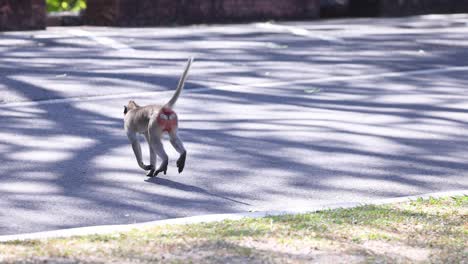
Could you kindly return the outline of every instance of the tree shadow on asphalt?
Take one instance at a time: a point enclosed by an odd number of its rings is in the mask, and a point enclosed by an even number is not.
[[[32,107],[2,107],[0,135],[1,207],[5,209],[0,218],[0,234],[37,231],[88,225],[128,223],[207,213],[218,213],[242,211],[257,205],[261,207],[272,201],[280,201],[278,206],[294,206],[288,198],[314,202],[335,199],[390,197],[446,189],[466,189],[466,183],[446,180],[451,178],[462,179],[468,169],[468,165],[462,158],[466,156],[468,143],[463,132],[468,128],[465,88],[468,84],[462,74],[451,73],[349,81],[313,82],[323,77],[350,76],[464,65],[460,58],[468,55],[464,47],[447,46],[434,38],[455,42],[465,40],[463,33],[431,34],[380,35],[346,38],[346,44],[331,44],[322,40],[250,29],[254,32],[224,31],[194,29],[200,36],[193,38],[188,33],[171,36],[131,36],[149,43],[135,48],[142,51],[167,52],[187,51],[199,57],[184,98],[188,104],[180,104],[181,135],[186,144],[201,151],[191,153],[189,162],[193,162],[182,178],[145,180],[134,161],[122,158],[122,153],[132,155],[122,128],[122,118],[113,111],[120,108],[94,103],[39,104]],[[103,94],[113,93],[112,86],[118,86],[121,91],[134,92],[125,86],[128,82],[143,83],[139,91],[172,90],[178,80],[176,74],[125,73],[128,69],[169,68],[183,64],[181,59],[154,59],[114,53],[65,38],[40,39],[14,34],[1,34],[2,39],[9,38],[25,45],[0,46],[0,92],[7,95],[0,100],[7,102],[11,98],[27,101],[69,98],[70,94],[80,96],[83,91],[75,88],[61,90],[41,82],[65,73],[87,87],[98,86]],[[290,84],[255,88],[256,83],[285,82]],[[246,86],[244,90],[216,89],[227,84]],[[308,94],[303,91],[319,87],[318,94]],[[190,92],[194,87],[207,89],[202,92]],[[195,166],[208,161],[214,166]],[[295,79],[311,79],[303,82],[293,83]],[[202,48],[200,41],[213,44]],[[262,172],[262,180],[252,172]],[[115,101],[119,106],[129,99]],[[229,41],[237,45],[223,47]],[[171,190],[189,195],[174,194]]]
[[[204,195],[211,196],[218,198],[220,198],[227,201],[244,205],[250,205],[250,204],[224,196],[209,192],[208,190],[192,185],[185,184],[178,182],[173,181],[171,180],[158,177],[153,177],[155,178],[149,178],[145,180],[145,182],[152,183],[160,186],[164,186],[170,188],[190,193],[196,193]]]

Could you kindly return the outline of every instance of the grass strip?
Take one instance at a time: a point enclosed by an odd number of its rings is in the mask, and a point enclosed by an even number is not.
[[[426,200],[420,199],[410,202],[378,206],[364,206],[351,209],[327,210],[309,214],[291,215],[187,225],[172,225],[152,227],[107,235],[96,235],[58,239],[16,241],[0,243],[0,263],[153,263],[339,263],[468,263],[467,239],[468,235],[468,196],[459,196],[436,199],[432,198]]]

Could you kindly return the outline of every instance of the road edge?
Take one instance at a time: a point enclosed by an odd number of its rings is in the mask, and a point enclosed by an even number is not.
[[[239,220],[245,218],[260,218],[270,216],[275,216],[295,214],[302,214],[325,210],[343,208],[352,208],[367,205],[380,205],[405,202],[422,198],[423,199],[447,197],[468,195],[468,190],[458,190],[454,191],[436,192],[402,197],[378,199],[370,202],[355,202],[333,203],[325,203],[308,207],[303,207],[286,210],[263,211],[226,214],[216,214],[179,218],[160,220],[148,222],[123,225],[114,225],[92,226],[41,232],[12,235],[6,235],[0,236],[0,242],[16,241],[21,240],[31,240],[57,238],[65,238],[74,236],[99,235],[129,231],[140,228],[165,225],[177,225],[218,222],[226,220]]]

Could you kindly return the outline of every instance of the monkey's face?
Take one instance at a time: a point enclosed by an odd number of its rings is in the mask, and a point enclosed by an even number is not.
[[[125,106],[124,107],[124,115],[126,115],[130,110],[135,109],[139,107],[137,103],[136,105],[136,102],[132,100],[130,100],[128,104]]]

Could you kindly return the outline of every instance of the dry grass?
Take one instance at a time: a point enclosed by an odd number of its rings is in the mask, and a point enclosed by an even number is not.
[[[301,215],[227,221],[216,223],[156,227],[124,233],[57,239],[0,243],[0,263],[142,263],[285,263],[468,263],[467,239],[468,231],[468,196],[451,198],[420,200],[408,203],[380,206],[366,206],[353,209],[333,210]]]

